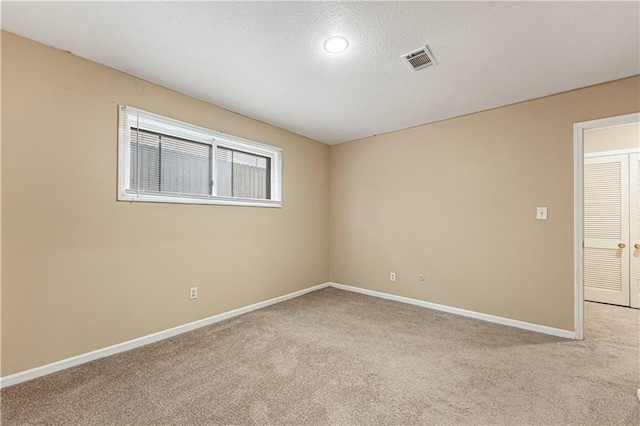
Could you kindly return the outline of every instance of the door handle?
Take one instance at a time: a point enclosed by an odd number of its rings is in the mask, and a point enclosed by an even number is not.
[[[623,249],[627,246],[623,243],[619,243],[618,246],[619,248]]]
[[[640,244],[635,244],[634,247],[636,249],[640,249]]]

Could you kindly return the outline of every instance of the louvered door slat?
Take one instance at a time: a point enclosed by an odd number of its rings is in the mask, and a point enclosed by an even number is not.
[[[610,156],[585,159],[584,172],[584,233],[585,237],[584,266],[585,299],[589,300],[629,306],[629,267],[628,248],[629,236],[628,219],[629,197],[629,164],[627,155]],[[619,248],[620,243],[625,244],[625,248]]]
[[[585,248],[584,255],[584,261],[585,265],[584,272],[584,282],[585,286],[597,289],[604,289],[618,291],[622,291],[622,261],[621,257],[616,255],[616,249],[609,249]]]
[[[622,194],[621,190],[622,182],[622,162],[585,163],[585,189],[584,204],[585,214],[584,219],[585,239],[605,239],[620,240],[622,236]]]

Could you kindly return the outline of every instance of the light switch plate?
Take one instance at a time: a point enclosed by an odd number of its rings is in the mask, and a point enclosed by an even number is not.
[[[536,219],[539,220],[547,220],[547,207],[537,207],[536,215]]]

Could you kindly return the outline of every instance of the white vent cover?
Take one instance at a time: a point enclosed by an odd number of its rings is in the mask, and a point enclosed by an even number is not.
[[[429,50],[427,46],[423,47],[403,55],[402,56],[403,60],[409,65],[412,70],[417,71],[436,64],[435,59]]]

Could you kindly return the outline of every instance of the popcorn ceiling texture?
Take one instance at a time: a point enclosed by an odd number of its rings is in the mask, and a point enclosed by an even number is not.
[[[639,383],[638,351],[639,313],[633,309],[586,303],[586,341],[569,340],[329,288],[147,346],[99,360],[2,390],[2,424],[118,425],[123,424],[283,424],[300,425],[519,424],[542,425],[573,424],[587,425],[638,424],[640,405],[635,394]]]
[[[236,112],[329,144],[339,143],[634,75],[640,73],[640,29],[639,2],[254,2],[2,2],[3,29],[145,79]],[[428,44],[439,64],[414,74],[400,56]],[[324,51],[322,43],[331,35],[344,35],[351,43],[346,53],[335,56]]]

